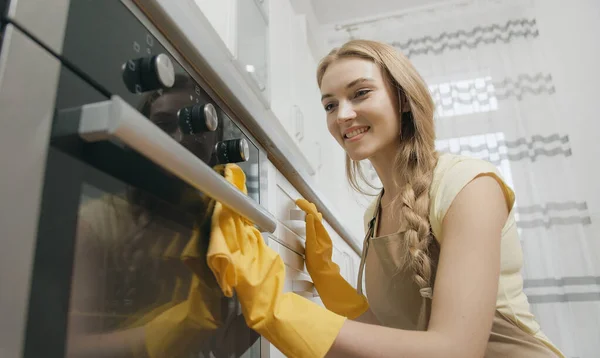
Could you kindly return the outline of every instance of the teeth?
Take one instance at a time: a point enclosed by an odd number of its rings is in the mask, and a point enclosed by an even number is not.
[[[370,127],[365,127],[351,132],[347,134],[346,133],[346,138],[350,139],[351,138],[356,136],[362,133],[367,131],[369,128]]]

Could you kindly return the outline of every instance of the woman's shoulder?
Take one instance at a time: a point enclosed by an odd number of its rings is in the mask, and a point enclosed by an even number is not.
[[[500,172],[496,166],[490,162],[482,159],[449,153],[444,153],[439,156],[438,162],[434,171],[432,182],[429,193],[430,197],[430,220],[435,236],[441,236],[441,224],[446,213],[454,199],[463,188],[469,183],[476,178],[483,175],[492,176],[500,185],[504,193],[510,211],[514,202],[514,194],[512,190],[504,180]]]
[[[501,174],[495,165],[488,161],[481,159],[458,154],[446,153],[441,153],[433,173],[432,184],[430,188],[430,196],[434,197],[437,190],[444,184],[455,182],[459,183],[465,180],[472,180],[474,176],[489,173],[501,178]]]
[[[488,161],[481,159],[464,155],[449,153],[440,153],[434,172],[434,180],[442,177],[452,169],[459,165],[462,167],[466,167],[478,169],[482,169],[489,170],[491,169],[496,170],[496,168],[493,164]]]

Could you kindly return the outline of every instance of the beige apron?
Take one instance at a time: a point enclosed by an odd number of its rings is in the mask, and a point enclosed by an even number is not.
[[[407,229],[403,227],[396,233],[376,238],[380,208],[380,194],[373,218],[369,223],[369,227],[363,243],[363,248],[359,270],[357,286],[358,293],[362,294],[363,282],[363,275],[366,267],[365,285],[370,308],[373,313],[383,326],[407,330],[427,330],[431,309],[432,288],[421,289],[414,281],[410,272],[397,269],[401,266],[403,232]],[[510,320],[496,311],[485,355],[486,358],[504,357],[525,358],[557,357],[557,355],[539,340],[525,332]],[[438,260],[434,249],[434,260]]]

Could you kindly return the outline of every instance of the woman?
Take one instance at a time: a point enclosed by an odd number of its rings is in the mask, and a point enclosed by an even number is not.
[[[491,164],[483,161],[449,154],[437,155],[434,144],[434,104],[425,83],[407,59],[390,46],[372,41],[351,41],[324,58],[318,68],[317,75],[329,131],[347,153],[347,172],[351,185],[358,190],[359,160],[369,159],[384,186],[381,193],[365,214],[365,224],[370,226],[362,258],[366,263],[366,287],[370,308],[358,321],[409,330],[428,330],[422,334],[384,329],[372,331],[373,337],[382,337],[369,342],[365,334],[353,336],[364,329],[361,325],[349,323],[339,336],[334,348],[355,352],[363,350],[387,356],[385,347],[401,352],[409,348],[412,357],[432,357],[438,349],[460,350],[462,356],[545,357],[562,355],[543,334],[529,310],[527,299],[522,290],[522,255],[514,217],[511,212],[515,196]]]
[[[375,169],[383,185],[381,193],[365,214],[366,234],[357,294],[339,274],[339,269],[331,260],[331,241],[314,206],[303,200],[296,202],[307,214],[306,266],[328,311],[320,310],[290,295],[277,293],[279,269],[264,274],[262,281],[239,280],[238,294],[248,323],[290,356],[373,357],[563,357],[562,353],[545,337],[530,311],[521,276],[522,255],[513,214],[514,194],[502,179],[494,166],[485,161],[435,152],[434,105],[425,83],[407,59],[389,46],[378,42],[354,40],[333,51],[320,62],[317,75],[329,131],[346,152],[348,176],[351,184],[359,190],[359,161],[367,159]],[[254,278],[261,273],[259,265],[252,266],[252,256],[265,257],[266,250],[258,239],[253,247],[257,254],[249,254],[238,264],[232,259],[238,276]],[[365,262],[367,299],[362,294],[362,273]],[[221,285],[225,274],[213,268]],[[293,309],[303,312],[301,316],[293,314]]]

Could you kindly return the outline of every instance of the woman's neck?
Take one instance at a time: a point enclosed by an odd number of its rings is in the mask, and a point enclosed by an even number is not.
[[[388,152],[390,153],[381,154],[370,158],[370,161],[378,176],[382,184],[384,190],[384,194],[381,200],[381,205],[384,206],[388,204],[400,194],[401,188],[405,185],[398,176],[402,169],[395,168],[395,152]]]

